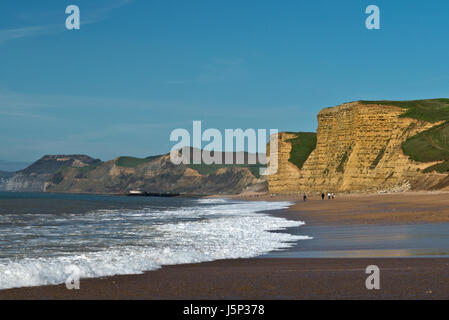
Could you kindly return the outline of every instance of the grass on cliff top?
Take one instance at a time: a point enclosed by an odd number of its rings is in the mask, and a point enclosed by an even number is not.
[[[317,141],[317,137],[316,133],[304,132],[297,132],[299,133],[291,132],[287,132],[296,135],[296,138],[286,140],[291,143],[292,147],[290,154],[289,161],[295,165],[301,170],[305,162],[316,147]]]
[[[449,121],[443,124],[422,132],[408,139],[402,146],[403,152],[413,160],[420,162],[445,161],[441,163],[424,170],[424,172],[428,172],[435,171],[444,173],[449,172]]]
[[[208,165],[204,163],[200,164],[193,164],[187,165],[191,168],[197,171],[203,175],[207,175],[215,173],[218,169],[225,168],[236,167],[247,168],[251,171],[254,176],[260,177],[259,168],[263,166],[260,164],[214,164]],[[151,161],[160,157],[162,157],[159,155],[153,156],[143,159],[131,157],[121,157],[117,159],[116,164],[122,167],[133,168],[138,166],[141,164]]]
[[[102,164],[102,162],[97,162],[99,163],[94,163],[87,166],[81,167],[66,166],[62,166],[56,173],[54,173],[50,180],[52,183],[57,184],[61,183],[64,179],[64,178],[70,170],[75,170],[76,175],[74,176],[77,178],[87,178],[88,173],[92,171]]]
[[[141,164],[151,161],[151,159],[144,159],[132,157],[119,157],[116,162],[116,166],[117,165],[121,167],[134,168],[140,165]]]
[[[449,99],[429,99],[425,100],[397,101],[390,101],[386,100],[380,101],[360,101],[361,103],[368,104],[375,104],[393,106],[400,107],[408,110],[400,116],[403,117],[410,118],[432,122],[436,122],[444,120],[449,120]]]
[[[444,123],[435,127],[422,132],[410,138],[402,144],[402,149],[404,154],[408,155],[410,159],[423,163],[437,161],[444,161],[441,163],[427,168],[422,172],[430,172],[435,171],[443,173],[449,172],[449,99],[430,99],[426,100],[398,101],[360,101],[366,104],[377,104],[401,107],[407,110],[400,116],[410,118],[432,122],[445,121]]]

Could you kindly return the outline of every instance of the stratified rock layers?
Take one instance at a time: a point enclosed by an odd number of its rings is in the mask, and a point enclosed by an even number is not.
[[[301,169],[289,162],[289,156],[292,145],[287,141],[295,136],[283,133],[279,135],[279,168],[278,173],[268,178],[270,193],[322,192],[349,192],[383,190],[396,190],[414,188],[420,185],[424,188],[431,188],[448,175],[442,174],[422,174],[421,170],[430,166],[435,163],[418,163],[411,160],[402,151],[401,145],[410,137],[418,133],[438,124],[399,116],[406,110],[398,107],[354,102],[331,108],[323,109],[318,115],[317,145]]]
[[[300,184],[301,172],[294,164],[289,161],[292,146],[289,140],[297,137],[294,133],[282,133],[284,132],[278,134],[278,173],[273,175],[269,175],[268,178],[269,191],[275,193],[281,193],[283,194],[299,192],[302,189]],[[269,143],[267,147],[267,151],[269,154],[270,149]]]

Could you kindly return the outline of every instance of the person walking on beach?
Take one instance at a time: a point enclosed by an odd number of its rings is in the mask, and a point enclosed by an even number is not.
[[[324,200],[325,196],[325,194],[323,192],[321,195],[322,200]]]
[[[335,198],[335,194],[332,192],[331,196],[333,200]]]
[[[307,198],[306,194],[304,193],[303,197],[303,201],[306,202]]]
[[[331,198],[331,194],[332,193],[328,192],[328,200],[332,199]]]

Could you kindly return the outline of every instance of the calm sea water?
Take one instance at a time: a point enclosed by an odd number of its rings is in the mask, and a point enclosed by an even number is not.
[[[125,197],[86,195],[63,195],[36,193],[0,193],[0,289],[16,287],[64,283],[73,266],[79,269],[81,277],[97,277],[121,274],[137,274],[147,270],[156,269],[163,265],[199,262],[230,258],[254,257],[270,252],[288,248],[309,237],[299,234],[303,223],[290,221],[265,214],[260,211],[288,208],[289,202],[248,202],[219,199],[160,198],[150,197]],[[296,233],[274,232],[288,228]]]

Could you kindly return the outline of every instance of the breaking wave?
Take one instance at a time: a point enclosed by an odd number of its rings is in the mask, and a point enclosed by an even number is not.
[[[157,269],[164,265],[202,262],[220,259],[247,258],[290,247],[300,240],[311,239],[306,236],[297,236],[286,233],[273,232],[292,227],[299,227],[303,222],[291,221],[262,213],[261,211],[287,208],[291,203],[287,202],[249,202],[220,199],[199,199],[194,206],[168,209],[143,208],[139,210],[97,210],[83,215],[45,216],[48,222],[35,226],[9,228],[22,239],[22,244],[39,247],[28,256],[1,257],[0,262],[0,289],[64,283],[69,275],[68,270],[74,266],[78,269],[80,278],[89,278],[128,274],[139,274],[145,271]],[[50,233],[52,238],[35,236]],[[9,245],[14,246],[12,239]]]

